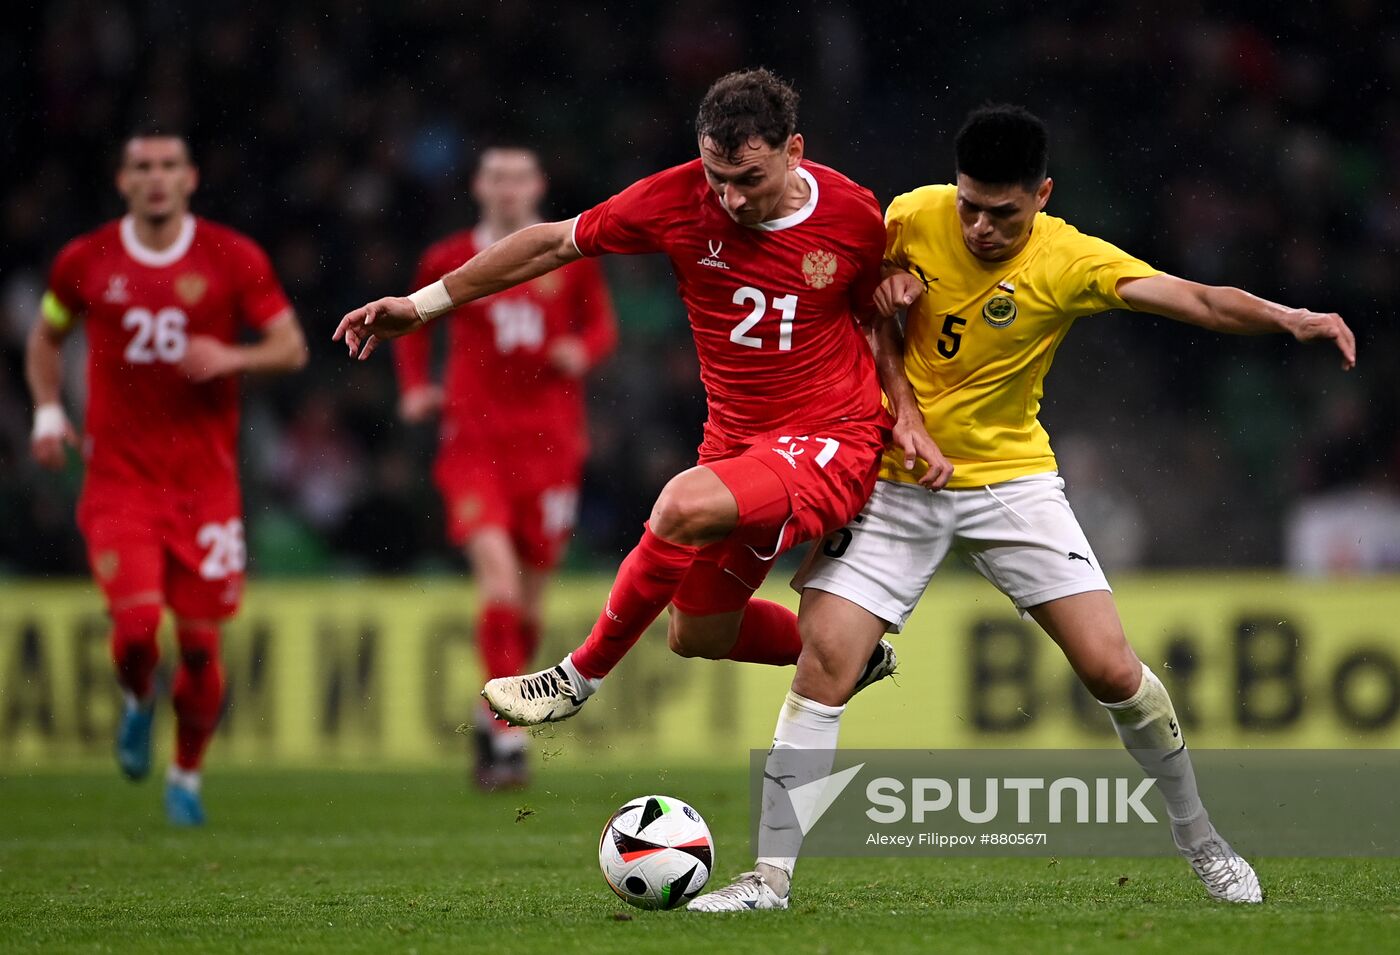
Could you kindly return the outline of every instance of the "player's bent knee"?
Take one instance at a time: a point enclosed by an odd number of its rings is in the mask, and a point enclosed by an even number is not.
[[[129,606],[113,611],[112,654],[115,662],[122,671],[142,671],[154,668],[158,655],[157,637],[161,616],[161,605],[152,602]]]
[[[651,514],[650,525],[655,534],[669,540],[683,542],[705,533],[712,523],[712,516],[703,503],[685,497],[678,493],[672,493],[668,486],[658,499]]]
[[[822,639],[821,635],[803,631],[803,646],[798,663],[798,675],[794,682],[795,687],[801,686],[802,695],[819,694],[814,699],[839,699],[843,701],[849,696],[860,676],[866,660],[846,652],[850,642]]]
[[[720,649],[716,646],[695,639],[693,635],[688,635],[673,626],[668,632],[668,646],[673,653],[684,658],[722,659],[726,651]]]
[[[668,631],[668,648],[675,654],[684,658],[692,658],[699,655],[693,648],[684,641],[683,636],[677,631],[674,622]]]
[[[1105,702],[1119,702],[1131,698],[1140,688],[1143,676],[1142,663],[1130,650],[1127,654],[1104,662],[1083,675],[1083,680],[1090,692],[1099,700]]]
[[[655,503],[649,519],[652,532],[665,539],[680,543],[690,543],[728,533],[736,516],[731,498],[727,501],[717,498],[707,486],[707,481],[689,472],[673,477],[662,490]],[[708,480],[714,481],[713,474]]]
[[[216,624],[209,622],[178,621],[177,626],[177,640],[181,662],[187,668],[194,671],[201,671],[217,660],[219,649],[219,629]]]
[[[667,639],[670,650],[677,655],[686,658],[724,659],[732,648],[737,637],[737,633],[724,628],[717,628],[713,626],[699,626],[687,622],[687,617],[677,612],[673,612],[668,623]]]

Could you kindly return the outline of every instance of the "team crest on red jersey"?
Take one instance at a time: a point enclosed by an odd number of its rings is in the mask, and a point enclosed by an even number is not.
[[[96,555],[93,562],[93,568],[100,581],[109,582],[114,579],[119,568],[119,553],[114,550],[104,550]]]
[[[483,505],[481,499],[473,494],[467,494],[457,499],[454,504],[455,518],[463,524],[472,524],[481,516]]]
[[[176,293],[182,302],[188,306],[194,306],[202,300],[208,288],[208,281],[205,276],[199,273],[192,272],[181,275],[177,278],[174,285]]]
[[[820,290],[833,283],[838,266],[838,261],[835,254],[825,251],[812,251],[805,255],[802,262],[803,277],[810,287]]]
[[[103,295],[103,301],[110,304],[127,304],[130,300],[129,280],[125,274],[115,274],[110,276],[107,288]]]

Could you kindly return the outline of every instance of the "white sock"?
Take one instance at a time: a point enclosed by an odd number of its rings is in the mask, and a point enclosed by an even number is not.
[[[490,740],[492,753],[495,758],[502,759],[523,752],[526,747],[527,733],[523,727],[502,726],[492,728]]]
[[[570,652],[560,663],[559,667],[564,670],[574,688],[578,700],[586,699],[594,693],[601,685],[603,678],[589,678],[582,675],[575,666]]]
[[[168,768],[166,776],[168,783],[173,784],[196,794],[200,791],[202,779],[200,770],[184,770],[172,763]]]
[[[526,750],[528,734],[525,728],[510,726],[496,719],[494,713],[486,702],[482,700],[478,711],[477,724],[478,730],[489,734],[490,745],[492,754],[495,758],[505,758]]]
[[[1118,703],[1101,703],[1107,710],[1124,745],[1148,775],[1155,778],[1166,803],[1175,841],[1181,850],[1195,848],[1209,838],[1212,830],[1207,813],[1199,795],[1193,767],[1168,692],[1156,675],[1144,663],[1141,686],[1131,698]]]
[[[128,689],[122,688],[121,692],[126,710],[132,710],[149,708],[153,705],[154,699],[154,691],[144,699],[137,696]]]
[[[779,896],[787,895],[796,860],[804,836],[786,792],[830,774],[838,739],[840,720],[845,707],[822,704],[789,691],[777,721],[774,737],[764,768],[763,795],[758,838],[760,852],[771,853],[759,856],[755,867]]]

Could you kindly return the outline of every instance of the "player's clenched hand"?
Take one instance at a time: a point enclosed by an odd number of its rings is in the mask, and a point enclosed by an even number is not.
[[[924,293],[925,287],[919,279],[907,272],[897,270],[888,275],[878,286],[874,295],[874,303],[881,315],[887,318],[895,315],[898,311],[911,305]]]
[[[399,400],[399,415],[406,423],[419,423],[425,421],[439,410],[443,403],[444,397],[442,388],[436,385],[421,385],[405,391]]]
[[[1292,326],[1294,337],[1301,342],[1325,340],[1333,341],[1343,357],[1343,370],[1349,370],[1356,365],[1356,342],[1354,334],[1338,313],[1319,313],[1305,310],[1301,310],[1297,315]]]
[[[195,335],[190,337],[185,354],[178,366],[180,372],[195,383],[201,383],[240,372],[243,367],[243,352],[238,346],[228,344],[208,335]]]
[[[581,339],[575,336],[560,336],[553,342],[548,351],[548,360],[555,369],[567,377],[579,378],[587,371],[589,363],[587,347]]]
[[[893,426],[893,444],[903,455],[903,465],[906,470],[912,470],[920,459],[927,463],[928,469],[918,480],[919,484],[933,490],[940,490],[947,484],[953,473],[953,467],[928,433],[923,421],[917,417],[901,416]]]
[[[333,341],[344,341],[352,357],[367,358],[382,341],[398,337],[422,325],[415,304],[408,297],[385,297],[349,312],[342,319],[333,335]]]
[[[59,404],[49,404],[37,408],[31,438],[31,452],[38,463],[46,469],[61,470],[66,462],[65,447],[77,447],[78,441],[75,431]]]

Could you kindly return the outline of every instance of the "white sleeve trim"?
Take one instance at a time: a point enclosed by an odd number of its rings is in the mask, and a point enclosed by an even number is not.
[[[581,257],[585,255],[577,243],[576,235],[577,229],[580,216],[575,216],[571,225],[570,239],[575,249]]]

